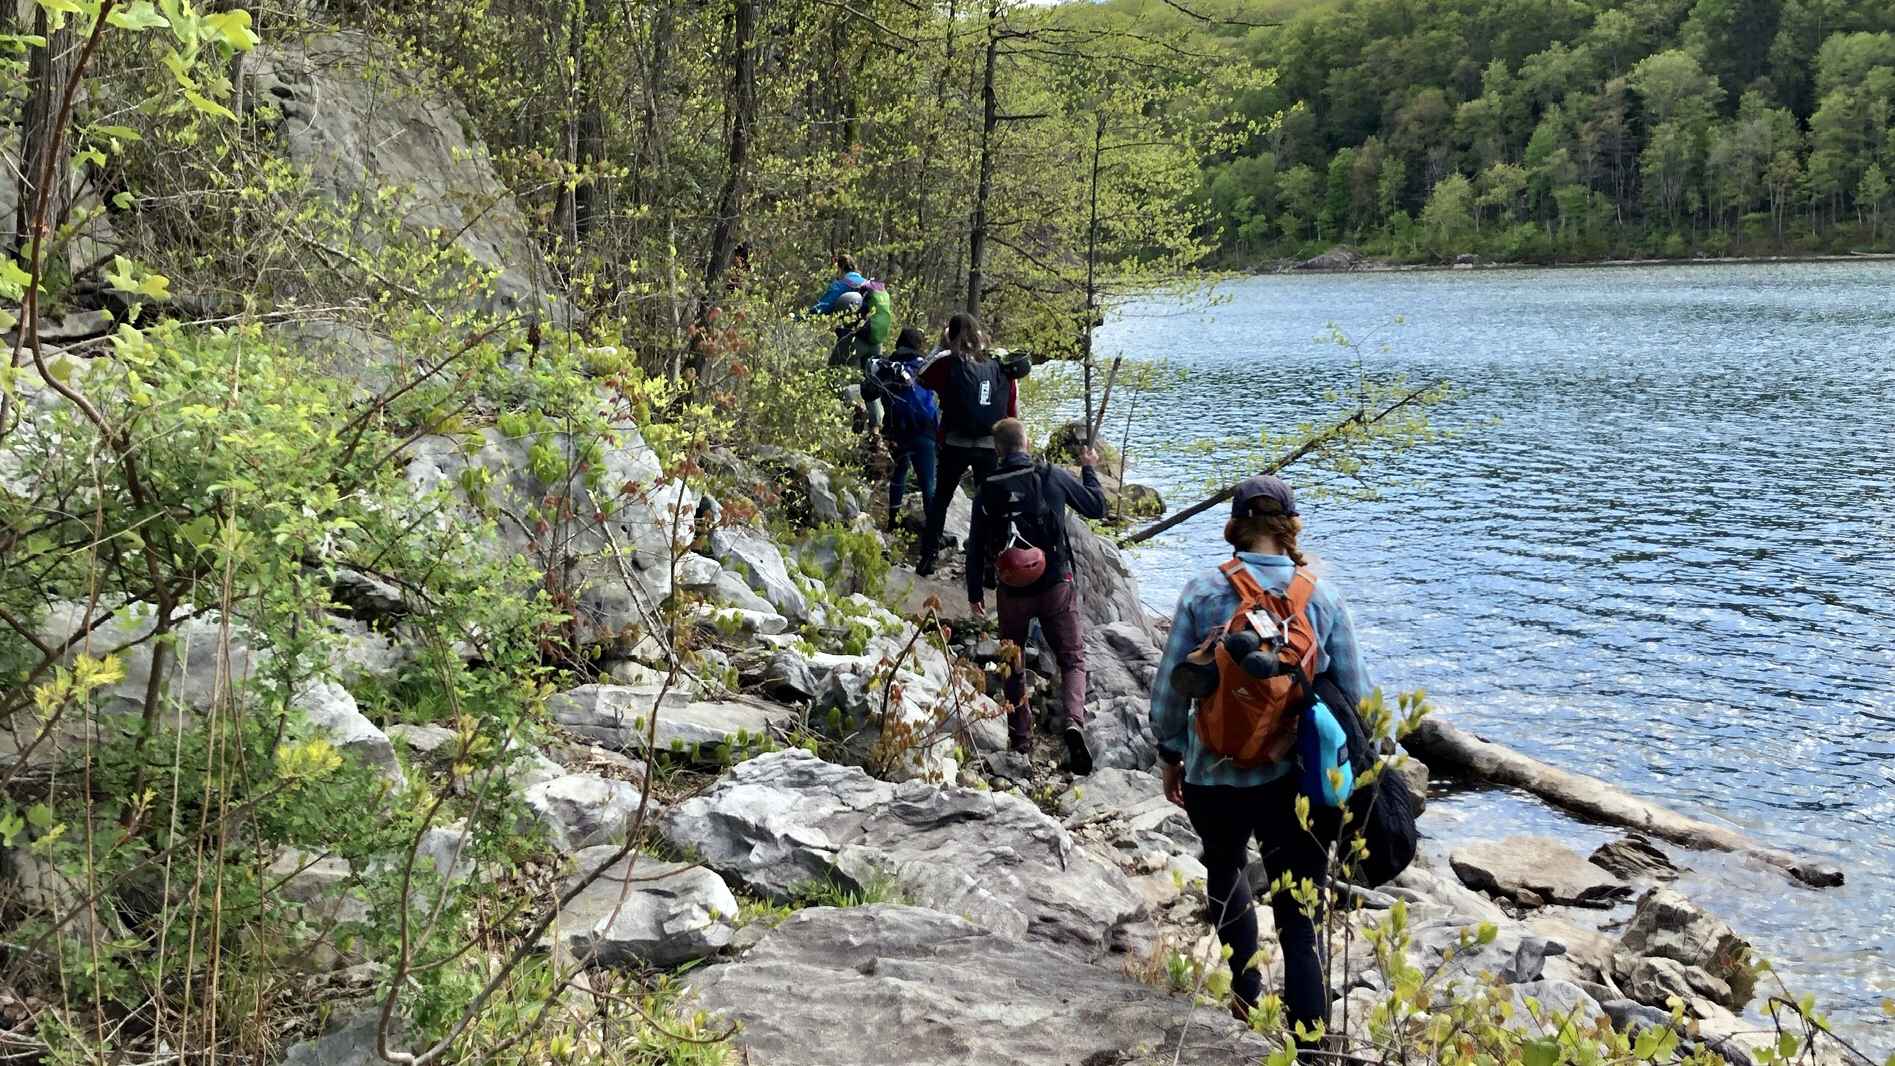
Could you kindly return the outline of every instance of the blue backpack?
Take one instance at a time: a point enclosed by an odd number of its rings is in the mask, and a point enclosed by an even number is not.
[[[934,393],[918,383],[911,364],[892,359],[878,360],[874,371],[876,382],[885,398],[884,431],[891,439],[910,440],[936,431],[940,423],[940,409]]]

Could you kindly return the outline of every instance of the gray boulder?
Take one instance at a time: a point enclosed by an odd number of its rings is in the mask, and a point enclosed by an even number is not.
[[[473,122],[402,61],[395,51],[362,34],[337,33],[258,49],[245,63],[253,83],[247,98],[269,102],[281,112],[280,132],[289,162],[305,171],[343,209],[360,215],[357,238],[373,243],[385,219],[396,220],[409,237],[426,245],[449,243],[468,256],[476,268],[495,276],[474,307],[508,314],[540,308],[553,287],[543,259],[529,233],[526,217],[496,174],[483,144],[465,137]],[[395,190],[392,204],[382,201],[384,190]]]
[[[190,729],[221,695],[220,676],[229,678],[243,700],[249,700],[246,685],[274,662],[271,650],[255,647],[255,638],[241,622],[232,621],[227,632],[222,617],[214,612],[181,619],[172,627],[173,643],[164,660],[164,705],[156,718],[161,729]],[[134,604],[92,627],[89,636],[64,658],[68,664],[82,650],[97,658],[115,654],[124,670],[121,679],[96,691],[93,705],[101,730],[128,728],[143,715],[146,694],[154,664],[152,633],[156,627],[154,610]],[[287,709],[301,715],[300,729],[323,735],[344,753],[372,767],[394,782],[400,780],[400,766],[389,738],[363,715],[351,693],[324,676],[311,676],[295,686]],[[62,601],[52,604],[39,626],[38,641],[47,646],[62,646],[96,619],[83,603]],[[81,736],[74,731],[51,735],[32,754],[35,761],[50,762],[66,756]],[[330,634],[339,648],[348,647],[348,634]],[[68,715],[67,729],[78,729],[81,720]],[[8,764],[10,752],[0,749],[0,764]]]
[[[400,382],[403,371],[402,353],[394,341],[352,323],[327,319],[296,319],[268,327],[269,334],[300,353],[319,369],[331,375],[356,383],[356,397],[364,402]],[[351,574],[339,581],[337,600],[356,604],[356,594],[367,594],[366,603],[384,613],[398,613],[406,607],[397,589],[367,575]]]
[[[559,916],[557,940],[569,957],[597,966],[674,966],[713,954],[730,943],[739,905],[722,878],[705,868],[667,862],[636,853],[621,859],[572,899]],[[620,848],[609,845],[585,849],[577,855],[578,871],[567,887],[611,861]]]
[[[1411,757],[1389,758],[1386,762],[1384,772],[1400,777],[1407,785],[1411,794],[1414,798],[1414,813],[1418,816],[1425,811],[1427,793],[1430,780],[1429,769],[1421,760]]]
[[[708,605],[701,605],[698,614],[699,620],[717,633],[740,633],[750,637],[772,637],[784,634],[790,627],[789,619],[773,611],[731,607],[714,608]],[[700,656],[715,650],[703,649]]]
[[[368,921],[371,913],[367,897],[357,882],[351,865],[340,857],[310,854],[294,848],[280,850],[266,871],[272,897],[298,919],[286,955],[298,969],[315,973],[364,962],[358,940],[350,934]]]
[[[556,722],[612,750],[637,753],[645,750],[648,736],[655,734],[655,750],[659,753],[703,749],[715,754],[736,743],[760,740],[790,722],[796,715],[788,708],[749,699],[692,700],[683,692],[666,693],[653,731],[649,720],[660,693],[652,688],[592,684],[578,687],[548,701]]]
[[[325,736],[343,753],[376,768],[389,778],[399,780],[401,776],[400,766],[389,737],[376,727],[361,713],[354,697],[339,685],[326,679],[306,683],[299,691],[295,701],[304,713],[309,726]]]
[[[1600,984],[1606,983],[1614,967],[1615,940],[1595,929],[1583,927],[1561,918],[1541,913],[1526,922],[1526,928],[1535,935],[1560,944],[1564,949],[1564,958],[1573,968],[1576,974],[1589,983]]]
[[[1661,849],[1643,836],[1632,835],[1599,846],[1589,857],[1590,862],[1621,878],[1628,880],[1673,881],[1679,876],[1679,869]]]
[[[1097,535],[1074,512],[1068,512],[1067,533],[1074,557],[1088,666],[1087,702],[1091,719],[1087,730],[1097,766],[1145,770],[1156,763],[1156,745],[1149,728],[1149,693],[1164,646],[1143,603],[1138,583],[1118,548]]]
[[[752,590],[742,577],[720,568],[719,572],[707,592],[715,601],[728,607],[763,615],[777,615],[774,606],[767,600]],[[787,619],[783,625],[787,628]]]
[[[442,525],[478,525],[494,515],[490,550],[497,560],[521,556],[555,575],[573,592],[581,638],[602,642],[615,640],[628,629],[645,629],[651,606],[670,594],[674,539],[689,538],[697,496],[680,483],[664,481],[659,461],[632,423],[612,425],[596,471],[599,490],[596,499],[589,478],[568,477],[564,470],[550,483],[537,476],[530,453],[542,446],[559,455],[576,455],[587,443],[557,432],[513,438],[490,426],[474,435],[475,448],[467,435],[429,435],[409,444],[405,479],[419,500],[441,491],[455,504],[433,519]],[[570,525],[551,534],[540,524],[546,499],[566,496],[571,515]],[[462,475],[469,470],[484,471],[489,481],[480,507],[466,497]],[[631,496],[621,491],[627,485],[639,487]],[[558,524],[556,513],[545,520]]]
[[[1299,271],[1318,272],[1346,272],[1358,269],[1364,260],[1363,254],[1347,245],[1339,245],[1314,257],[1294,263],[1294,269]]]
[[[1413,903],[1430,903],[1439,905],[1468,920],[1501,922],[1507,920],[1507,914],[1488,897],[1465,887],[1457,878],[1444,875],[1435,862],[1421,855],[1385,889],[1389,894]]]
[[[436,724],[419,724],[397,723],[388,727],[385,732],[392,741],[419,755],[431,757],[437,755],[445,756],[454,752],[458,737],[454,730]]]
[[[678,586],[694,592],[706,592],[717,587],[719,578],[724,572],[720,564],[705,556],[693,552],[684,554],[678,561],[676,581]]]
[[[321,1037],[291,1045],[287,1050],[284,1061],[285,1066],[385,1066],[385,1061],[378,1052],[379,1012],[369,1011],[345,1020]],[[394,1040],[405,1028],[398,1017],[394,1019],[391,1035],[391,1051],[399,1046]]]
[[[1546,837],[1515,836],[1496,841],[1475,842],[1455,849],[1450,856],[1450,864],[1456,875],[1470,888],[1491,893],[1527,906],[1558,905],[1605,907],[1632,894],[1632,888],[1588,862],[1571,849]]]
[[[801,654],[790,650],[781,650],[770,656],[763,670],[760,682],[766,695],[780,703],[805,703],[815,698],[818,687],[809,663]]]
[[[1161,779],[1148,772],[1107,767],[1075,781],[1074,787],[1060,797],[1059,804],[1068,828],[1109,820],[1124,822],[1122,844],[1144,850],[1159,849],[1175,853],[1196,855],[1202,845],[1185,812],[1164,798]]]
[[[799,749],[763,755],[737,766],[706,793],[682,802],[659,821],[662,834],[675,846],[701,856],[712,868],[771,898],[786,900],[810,884],[830,880],[852,889],[883,882],[912,902],[957,915],[1011,937],[1030,937],[1070,946],[1094,956],[1104,953],[1119,929],[1140,915],[1141,902],[1121,872],[1078,849],[1067,831],[1025,800],[1013,796],[913,782],[897,785],[876,781],[860,769],[829,764]]]
[[[1663,887],[1650,889],[1639,901],[1633,916],[1620,936],[1618,948],[1622,966],[1632,965],[1625,960],[1649,957],[1668,960],[1700,971],[1717,984],[1694,980],[1693,987],[1725,987],[1726,995],[1710,997],[1733,1011],[1741,1011],[1751,997],[1755,981],[1750,969],[1750,945],[1723,922],[1678,892]]]
[[[1682,1000],[1689,1006],[1693,1000],[1701,997],[1721,1006],[1733,998],[1730,985],[1696,966],[1687,966],[1668,958],[1621,956],[1615,975],[1619,987],[1633,1000],[1656,1007],[1668,1008],[1669,1000],[1674,996]]]
[[[642,798],[640,790],[627,782],[586,774],[571,774],[531,786],[524,792],[524,802],[544,826],[554,847],[563,854],[622,839],[636,817]]]
[[[1648,1006],[1627,998],[1618,998],[1605,1000],[1601,1006],[1617,1030],[1634,1034],[1646,1028],[1669,1028],[1671,1024],[1669,1012],[1659,1008]]]
[[[473,873],[474,859],[470,849],[473,839],[462,822],[451,825],[431,827],[422,833],[416,851],[416,869],[430,870],[445,881],[452,882],[463,880]]]
[[[810,610],[806,597],[790,576],[782,555],[776,544],[758,531],[740,527],[724,527],[713,532],[710,541],[711,553],[726,569],[739,576],[775,610],[792,621],[800,622],[809,618]]]
[[[882,905],[848,909],[811,909],[794,916],[738,961],[701,970],[688,979],[700,1006],[742,1026],[735,1039],[747,1061],[775,1066],[883,1066],[896,1061],[914,1066],[1154,1066],[1181,1061],[1200,1066],[1248,1066],[1268,1056],[1270,1045],[1217,1010],[1197,1007],[1106,968],[1092,966],[1048,945],[1005,935],[929,909]]]
[[[1542,1030],[1542,1021],[1572,1018],[1581,1026],[1590,1026],[1598,1019],[1607,1017],[1606,1011],[1592,995],[1574,982],[1562,980],[1535,980],[1511,984],[1511,989],[1518,1011],[1513,1021],[1521,1031],[1537,1034]],[[1529,999],[1538,1004],[1540,1012],[1538,1021],[1528,1013],[1526,1005]]]
[[[647,729],[653,708],[661,705],[665,712],[678,710],[691,702],[691,694],[683,688],[666,688],[661,680],[654,683],[627,685],[592,684],[580,686],[550,698],[547,706],[555,722],[573,733],[617,751],[639,751],[645,747]]]

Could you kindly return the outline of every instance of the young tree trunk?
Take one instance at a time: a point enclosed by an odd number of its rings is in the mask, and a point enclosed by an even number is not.
[[[55,126],[66,86],[71,77],[80,52],[72,21],[57,31],[50,30],[46,9],[37,7],[33,33],[45,39],[45,47],[29,49],[28,90],[22,113],[21,179],[14,220],[12,249],[16,254],[26,248],[32,236],[28,231],[42,178],[49,174],[46,225],[54,231],[65,219],[70,206],[70,168],[68,159],[50,158],[56,137]]]
[[[719,197],[703,278],[691,354],[691,370],[701,376],[707,353],[706,334],[722,283],[735,249],[742,216],[750,138],[756,107],[756,45],[760,0],[735,0],[730,82],[727,99],[728,132],[725,179]]]
[[[1095,419],[1093,401],[1094,334],[1097,319],[1097,301],[1096,270],[1099,217],[1099,180],[1106,122],[1104,110],[1096,114],[1095,136],[1090,169],[1089,206],[1086,269],[1085,316],[1082,338],[1082,362],[1084,382],[1084,411],[1087,447],[1095,443],[1097,423],[1103,416],[1103,402],[1099,411],[1099,419]]]
[[[965,309],[971,315],[979,315],[984,279],[984,262],[987,238],[987,208],[992,190],[993,160],[993,143],[998,124],[998,113],[995,77],[999,41],[996,24],[999,9],[990,6],[989,13],[982,88],[983,116],[977,188],[970,224],[968,280]]]

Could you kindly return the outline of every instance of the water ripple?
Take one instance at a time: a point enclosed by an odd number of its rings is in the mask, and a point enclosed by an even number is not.
[[[1331,562],[1355,612],[1379,679],[1396,688],[1425,687],[1459,719],[1502,741],[1783,845],[1832,856],[1849,870],[1845,889],[1809,893],[1737,859],[1694,855],[1686,886],[1782,962],[1853,1027],[1879,1026],[1878,1001],[1895,987],[1895,609],[1895,300],[1895,266],[1849,263],[1261,278],[1238,283],[1209,315],[1179,316],[1160,306],[1129,306],[1102,334],[1106,353],[1168,358],[1189,372],[1183,391],[1163,406],[1189,415],[1133,428],[1135,474],[1177,500],[1192,498],[1216,466],[1175,447],[1193,438],[1280,429],[1321,414],[1307,407],[1326,389],[1352,386],[1354,367],[1336,348],[1311,342],[1330,322],[1361,333],[1402,314],[1388,350],[1363,353],[1369,372],[1453,380],[1464,395],[1437,420],[1460,435],[1374,472],[1390,486],[1377,502],[1318,501],[1307,507],[1310,545]],[[1168,610],[1182,582],[1219,543],[1215,513],[1178,528],[1136,556],[1152,604]],[[1438,816],[1459,837],[1542,818],[1508,793],[1479,793],[1450,799]]]

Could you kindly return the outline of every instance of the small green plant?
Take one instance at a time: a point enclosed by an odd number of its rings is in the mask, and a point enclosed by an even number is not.
[[[760,924],[773,930],[794,915],[799,908],[793,904],[746,896],[740,896],[737,923],[741,925]]]
[[[858,883],[848,882],[833,874],[820,880],[796,887],[791,894],[797,907],[824,907],[851,908],[886,903],[908,903],[892,876],[878,871],[865,881]]]

